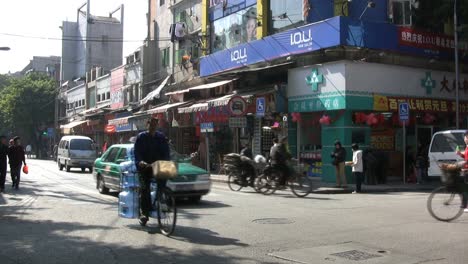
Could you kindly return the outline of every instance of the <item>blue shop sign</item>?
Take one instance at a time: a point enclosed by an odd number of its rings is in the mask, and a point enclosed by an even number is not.
[[[433,49],[415,46],[400,45],[401,28],[393,24],[373,22],[367,22],[346,17],[334,17],[326,20],[296,28],[270,36],[265,37],[262,39],[239,45],[233,48],[223,50],[201,58],[200,63],[200,76],[202,77],[226,71],[240,68],[260,62],[265,62],[284,57],[312,52],[317,50],[340,46],[347,46],[362,47],[380,50],[386,50],[395,51],[412,55],[443,58],[453,58],[453,51],[450,49]],[[460,61],[468,61],[468,53],[461,53]],[[459,49],[468,49],[466,44]]]
[[[128,119],[121,120],[123,121],[115,125],[116,127],[116,132],[123,132],[132,131],[132,125],[129,121]],[[127,112],[123,112],[125,113],[120,113],[116,114],[116,119],[119,118],[129,117],[133,115],[132,114]]]
[[[204,77],[212,74],[242,67],[259,62],[268,61],[282,57],[310,52],[328,47],[336,46],[340,45],[340,17],[335,17],[322,22],[311,24],[266,37],[262,39],[239,45],[234,48],[224,50],[205,57],[201,57],[201,64],[200,76]]]

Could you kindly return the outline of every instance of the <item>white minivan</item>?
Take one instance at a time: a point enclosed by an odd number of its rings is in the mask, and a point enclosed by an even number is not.
[[[462,153],[466,146],[464,139],[464,135],[467,130],[448,130],[444,131],[440,131],[435,133],[432,138],[428,154],[430,165],[428,169],[428,177],[440,177],[442,174],[438,163],[441,162],[453,163],[454,162],[463,161],[463,158],[462,158],[456,154],[457,145]]]
[[[93,140],[88,137],[82,136],[64,136],[60,141],[57,152],[57,164],[60,170],[66,169],[67,172],[69,172],[71,168],[81,168],[83,173],[87,167],[91,173],[92,172],[95,159],[97,158],[97,153],[96,146]]]

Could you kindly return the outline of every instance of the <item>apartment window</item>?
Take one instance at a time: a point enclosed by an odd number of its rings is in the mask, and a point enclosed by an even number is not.
[[[401,25],[412,25],[412,18],[411,14],[412,10],[412,6],[410,2],[410,0],[393,0],[391,4],[391,20],[392,18],[394,24]]]
[[[160,0],[159,3],[160,1],[160,6],[164,5],[165,4],[165,0]]]
[[[176,21],[174,22],[186,22],[186,20],[187,14],[185,10],[181,10],[183,11],[177,13],[176,16]]]
[[[101,96],[99,93],[97,96],[97,101],[100,102],[101,100]]]
[[[237,12],[214,21],[211,25],[212,34],[211,41],[212,52],[214,52],[234,47],[240,44],[256,40],[257,38],[256,32],[257,28],[257,9],[256,4],[248,8],[238,11]]]
[[[191,54],[190,54],[192,59],[196,59],[199,58],[200,54],[200,51],[199,44],[194,44],[193,46],[192,44],[191,50]]]
[[[136,101],[140,100],[139,93],[140,95],[139,91],[140,89],[139,84],[136,84],[134,88],[134,97]]]
[[[294,28],[303,24],[303,0],[290,0],[286,1],[282,0],[271,0],[270,5],[271,16],[270,28],[269,30],[271,34],[273,34],[293,28]]]
[[[107,92],[106,95],[106,99],[109,100],[110,98],[110,92]]]
[[[85,101],[86,100],[82,99],[82,106],[85,106]]]
[[[170,49],[169,47],[162,50],[162,66],[165,67],[169,67],[170,61]]]

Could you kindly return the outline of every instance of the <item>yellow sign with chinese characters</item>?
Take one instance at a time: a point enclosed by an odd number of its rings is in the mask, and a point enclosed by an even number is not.
[[[375,111],[388,111],[388,100],[386,96],[378,95],[374,95],[374,107],[373,107]]]

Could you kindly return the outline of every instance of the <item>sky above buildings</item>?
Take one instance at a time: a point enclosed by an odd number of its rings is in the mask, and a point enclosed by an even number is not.
[[[12,49],[9,51],[0,51],[0,74],[11,73],[22,70],[34,56],[61,56],[61,41],[56,39],[61,39],[61,31],[59,27],[63,21],[77,21],[77,9],[87,0],[45,0],[41,1],[33,0],[22,0],[4,1],[0,2],[0,47],[8,46]],[[148,2],[144,0],[91,0],[91,14],[98,16],[108,16],[109,12],[114,11],[120,4],[124,4],[125,8],[124,21],[124,33],[123,56],[129,55],[141,45],[146,36],[146,17]],[[115,15],[120,18],[119,13]]]

